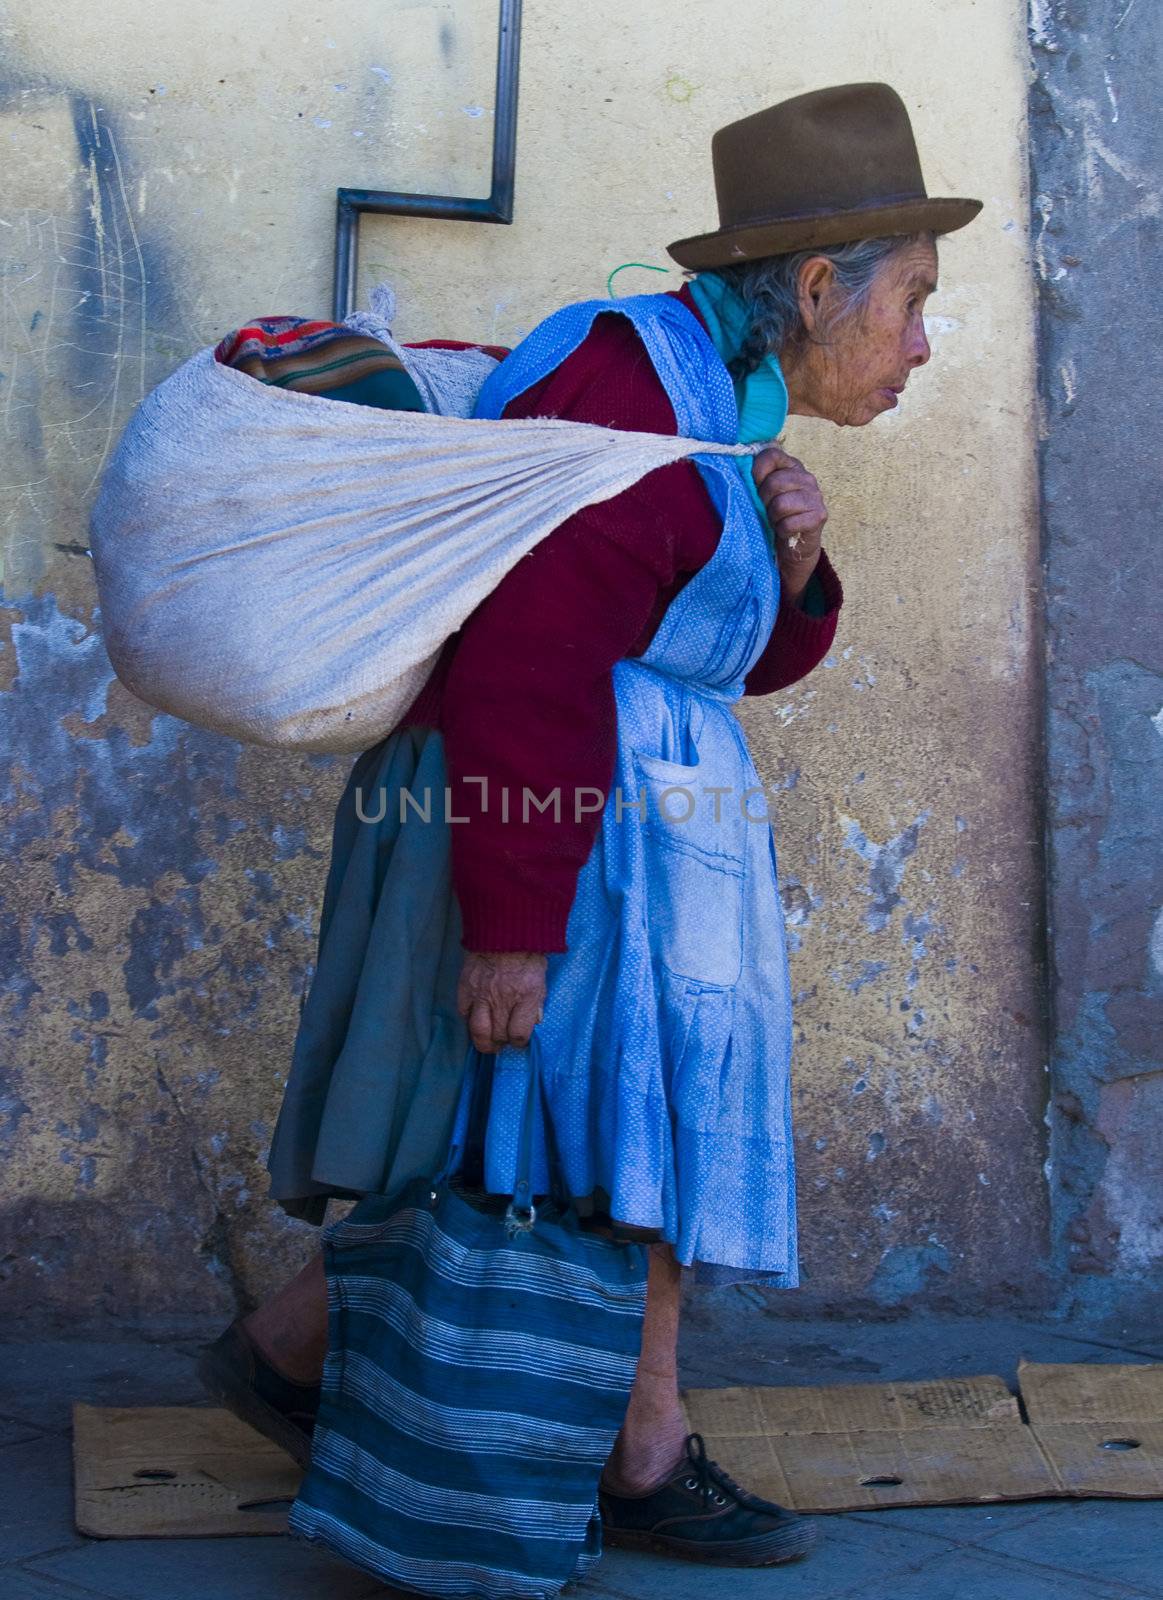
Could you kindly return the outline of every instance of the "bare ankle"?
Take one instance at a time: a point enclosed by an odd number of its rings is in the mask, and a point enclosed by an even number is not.
[[[607,1492],[617,1495],[643,1495],[651,1493],[673,1476],[685,1459],[687,1435],[685,1419],[680,1417],[645,1434],[623,1430],[605,1467],[602,1478],[602,1486]]]
[[[305,1386],[319,1384],[327,1348],[328,1328],[327,1288],[322,1256],[318,1253],[292,1280],[242,1320],[243,1331],[266,1361],[289,1381]]]
[[[672,1453],[668,1456],[660,1453],[652,1459],[640,1458],[630,1466],[622,1467],[608,1461],[602,1473],[601,1486],[606,1492],[619,1497],[649,1496],[673,1477],[684,1459],[683,1453]]]
[[[277,1329],[272,1328],[260,1314],[256,1313],[242,1321],[243,1331],[263,1359],[283,1377],[293,1383],[304,1386],[316,1385],[320,1382],[325,1349],[319,1347],[316,1340],[301,1342],[280,1337]]]

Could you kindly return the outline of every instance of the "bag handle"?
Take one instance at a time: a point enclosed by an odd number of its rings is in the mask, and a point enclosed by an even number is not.
[[[505,1215],[506,1228],[512,1233],[531,1231],[536,1219],[532,1190],[532,1163],[533,1129],[540,1078],[535,1049],[527,1053],[528,1075],[518,1143],[516,1181]],[[455,1173],[465,1152],[473,1095],[480,1067],[480,1052],[470,1046],[469,1057],[447,1156],[440,1170],[432,1181],[430,1198],[434,1201],[438,1191]],[[547,1119],[547,1134],[552,1138]]]
[[[506,1228],[511,1232],[531,1231],[536,1219],[536,1209],[533,1202],[532,1185],[532,1156],[533,1128],[540,1076],[538,1071],[536,1051],[527,1050],[528,1076],[518,1144],[516,1183],[505,1217]]]

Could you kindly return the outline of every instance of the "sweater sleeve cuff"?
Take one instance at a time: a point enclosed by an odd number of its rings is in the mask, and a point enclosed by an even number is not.
[[[814,575],[819,579],[829,613],[837,612],[843,604],[844,595],[841,582],[825,551],[822,547]]]
[[[507,891],[501,898],[495,892],[461,891],[457,892],[463,922],[462,945],[466,950],[483,953],[495,953],[524,951],[554,953],[564,952],[567,948],[565,935],[571,904],[558,904],[544,895],[528,896]]]
[[[839,609],[843,602],[841,582],[822,551],[814,576],[818,577],[826,608],[822,615],[814,615],[781,596],[777,623],[786,653],[790,656],[814,657],[818,660],[829,648],[837,626]]]

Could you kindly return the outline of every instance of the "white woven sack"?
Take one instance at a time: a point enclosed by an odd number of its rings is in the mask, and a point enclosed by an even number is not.
[[[655,468],[695,453],[752,454],[752,449],[545,419],[493,421],[369,408],[269,386],[216,361],[208,348],[188,361],[138,405],[105,474],[92,515],[91,538],[107,649],[118,676],[134,694],[163,711],[241,740],[302,751],[352,752],[372,745],[392,729],[424,683],[442,644],[524,554],[577,510],[612,497]],[[470,407],[492,361],[450,353],[441,382],[442,352],[399,350],[414,376],[422,365],[426,403]],[[382,320],[352,317],[350,324],[392,343]]]

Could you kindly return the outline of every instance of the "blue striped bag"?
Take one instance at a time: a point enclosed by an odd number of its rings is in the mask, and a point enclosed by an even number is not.
[[[329,1341],[311,1463],[290,1516],[290,1532],[327,1548],[395,1586],[429,1595],[512,1600],[544,1600],[592,1569],[602,1550],[596,1495],[599,1477],[624,1418],[640,1347],[646,1288],[646,1251],[585,1233],[562,1206],[533,1207],[529,1181],[536,1072],[532,1065],[519,1145],[518,1187],[505,1217],[472,1207],[447,1181],[465,1141],[474,1070],[468,1073],[446,1172],[395,1197],[368,1196],[324,1235],[329,1300]]]

